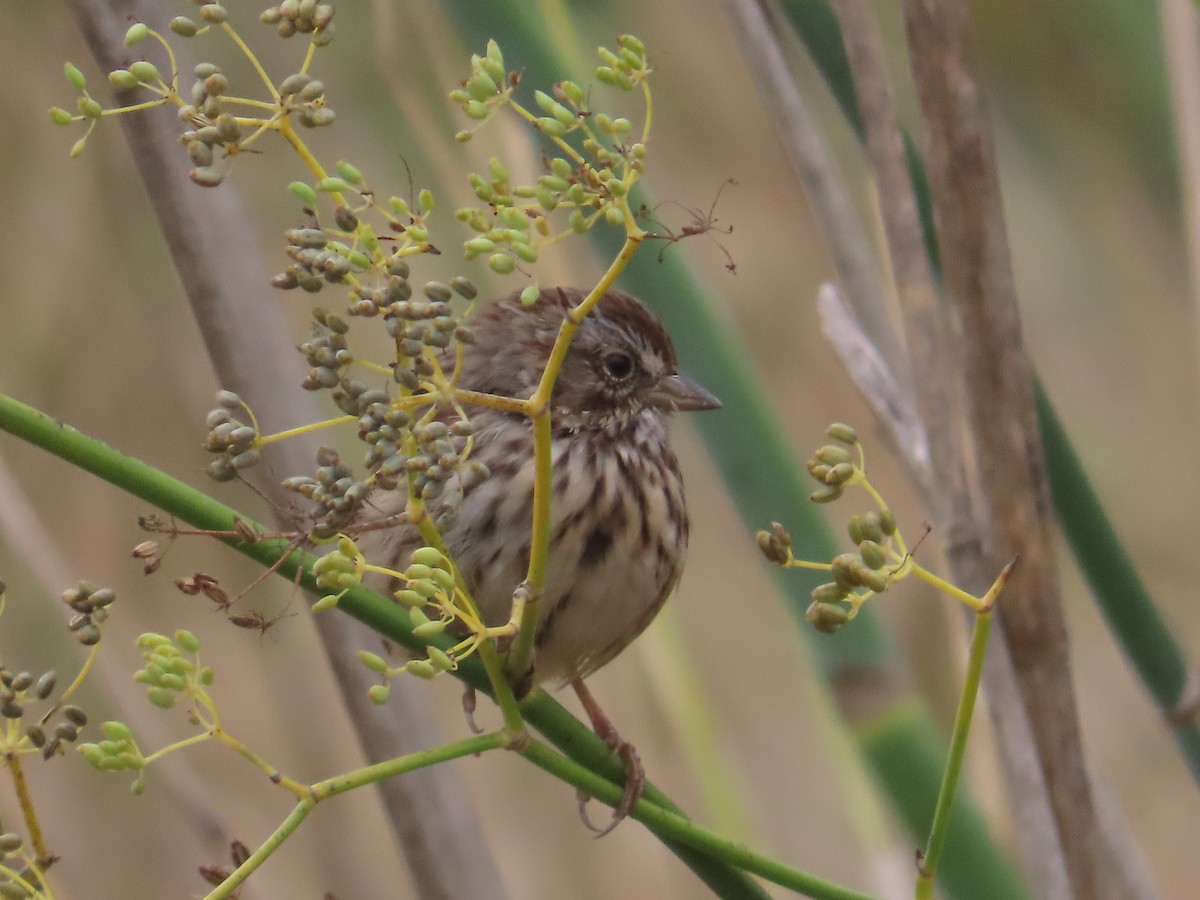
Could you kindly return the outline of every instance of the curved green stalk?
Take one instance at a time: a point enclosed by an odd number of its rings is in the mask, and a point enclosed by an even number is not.
[[[669,825],[672,839],[704,851],[777,884],[819,900],[873,900],[870,896],[816,877],[780,863],[719,837],[674,813],[640,801],[631,814],[657,834]],[[550,750],[547,746],[535,740],[519,752],[540,767],[593,796],[612,804],[620,802],[622,789]]]
[[[237,521],[253,524],[212,498],[154,468],[9,397],[0,394],[0,428],[71,463],[156,506],[199,529],[233,532]],[[545,692],[535,689],[521,704],[522,715],[562,751],[617,787],[624,785],[625,771],[606,745]],[[686,842],[669,824],[659,834],[666,845],[720,897],[768,897],[747,874]],[[339,608],[385,636],[420,653],[430,641],[412,637],[411,624],[401,607],[363,586],[349,589],[338,603]],[[275,565],[279,575],[290,579],[302,568],[301,584],[312,592],[317,588],[309,572],[314,556],[296,553],[288,540],[265,539],[248,543],[233,537],[219,540],[265,566]],[[491,689],[483,664],[474,656],[464,661],[454,674],[481,691]],[[647,783],[644,803],[683,816],[654,786]]]

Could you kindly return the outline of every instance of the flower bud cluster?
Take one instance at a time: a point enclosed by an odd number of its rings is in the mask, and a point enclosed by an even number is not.
[[[100,726],[105,740],[93,743],[86,743],[79,745],[79,749],[89,765],[101,771],[141,771],[145,765],[145,760],[128,726],[118,721],[107,721]],[[137,782],[135,782],[134,793],[140,793]]]
[[[857,551],[837,555],[828,566],[795,561],[792,552],[792,539],[782,525],[774,523],[771,531],[759,531],[756,536],[759,549],[770,562],[786,567],[828,568],[833,579],[811,591],[812,602],[806,611],[806,619],[822,632],[832,633],[854,617],[862,603],[872,595],[884,592],[902,569],[902,541],[897,549],[897,524],[895,516],[882,502],[866,480],[861,452],[855,458],[846,447],[858,448],[858,433],[848,425],[836,423],[828,427],[826,434],[838,443],[821,446],[807,462],[808,472],[824,486],[810,498],[816,503],[838,499],[847,484],[863,484],[881,505],[879,509],[851,516],[847,529]]]
[[[101,635],[100,627],[108,616],[108,608],[116,598],[115,592],[110,588],[98,588],[89,582],[81,581],[77,586],[64,592],[61,599],[76,613],[68,622],[68,627],[80,643],[86,646],[92,646],[99,642]]]
[[[0,729],[0,753],[12,756],[38,752],[47,760],[61,753],[79,737],[79,731],[88,723],[88,716],[82,708],[65,702],[69,690],[44,713],[34,713],[34,707],[51,702],[58,682],[57,673],[51,669],[38,674],[28,670],[19,670],[0,661],[0,716],[8,722],[7,728]],[[110,588],[99,588],[87,582],[80,582],[77,587],[64,592],[63,599],[75,614],[68,626],[84,644],[94,644],[100,640],[99,624],[107,617],[108,608],[115,599],[115,594]],[[0,581],[0,613],[3,609],[4,585]]]
[[[846,485],[857,478],[861,478],[861,471],[856,464],[853,455],[844,447],[832,444],[822,446],[815,451],[814,456],[806,461],[807,471],[815,479],[823,486],[809,497],[812,502],[821,503],[831,502],[840,498]],[[849,443],[857,443],[857,435],[854,435],[854,441]]]
[[[235,417],[233,412],[249,411],[241,398],[232,391],[220,390],[216,397],[218,405],[207,414],[206,423],[208,430],[204,445],[204,450],[217,455],[207,467],[207,474],[217,482],[231,481],[242,471],[256,464],[261,460],[262,452],[258,445],[259,437],[256,425],[246,423]]]
[[[182,629],[175,632],[173,638],[153,632],[144,633],[137,638],[137,645],[142,649],[145,666],[134,673],[134,680],[147,686],[147,697],[152,704],[163,709],[170,709],[181,694],[187,695],[201,686],[211,685],[214,678],[213,670],[207,667],[199,668],[195,659],[199,649],[199,640],[190,632]]]
[[[314,611],[319,612],[334,606],[344,591],[361,583],[363,558],[352,538],[341,536],[332,550],[317,560],[313,567],[313,573],[317,586],[324,590],[337,593],[324,596],[314,605]]]
[[[45,887],[41,868],[33,863],[31,853],[25,849],[24,841],[19,833],[6,831],[0,825],[0,898],[16,900],[29,900],[33,898],[50,897],[49,888]]]
[[[56,685],[56,673],[51,670],[36,676],[28,671],[14,671],[0,665],[0,713],[5,719],[27,723],[16,734],[15,744],[9,746],[35,748],[46,759],[62,753],[66,746],[75,742],[81,729],[87,724],[88,718],[84,710],[75,705],[65,704],[54,707],[49,716],[38,717],[29,714],[31,705],[48,700]]]
[[[260,13],[259,20],[265,24],[276,26],[278,32],[281,37],[288,38],[298,33],[312,35],[311,40],[314,45],[320,47],[328,45],[332,40],[334,33],[334,9],[332,4],[315,0],[284,0],[276,6],[269,7]]]
[[[425,546],[413,551],[410,566],[401,574],[406,586],[394,592],[393,597],[408,609],[414,636],[426,640],[440,637],[458,617],[453,601],[456,585],[450,562],[437,548]],[[384,676],[384,682],[371,688],[367,694],[373,702],[382,705],[388,701],[390,679],[404,671],[424,679],[430,679],[443,672],[457,668],[458,660],[454,653],[445,651],[433,644],[426,644],[426,658],[409,660],[405,665],[394,669],[380,656],[365,650],[358,653],[359,661],[370,670]]]
[[[296,476],[286,479],[282,485],[287,489],[299,493],[313,501],[324,511],[315,516],[310,532],[313,537],[320,539],[332,538],[355,517],[372,489],[368,482],[357,481],[352,470],[342,461],[335,449],[323,447],[318,449],[316,456],[318,467],[314,477]]]
[[[489,118],[508,98],[519,79],[517,72],[510,75],[506,72],[503,55],[495,40],[488,40],[484,56],[473,55],[471,59],[471,75],[463,82],[461,87],[449,93],[450,99],[462,106],[467,116],[481,122]],[[461,132],[456,136],[459,141],[469,140],[470,132]]]
[[[647,62],[645,45],[631,33],[618,36],[618,49],[615,53],[605,48],[599,48],[599,54],[605,65],[598,67],[595,71],[596,78],[603,83],[629,91],[642,82],[650,72]]]

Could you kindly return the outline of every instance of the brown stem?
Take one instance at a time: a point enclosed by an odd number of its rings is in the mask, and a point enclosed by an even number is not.
[[[14,788],[34,852],[34,857],[39,867],[46,868],[54,859],[48,851],[23,771],[19,755],[14,751],[8,755],[7,762]]]
[[[970,20],[969,7],[960,0],[905,0],[903,7],[914,75],[921,103],[928,144],[927,159],[947,295],[961,322],[960,344],[983,503],[989,531],[984,557],[997,562],[1019,555],[1023,562],[1009,589],[999,623],[1011,655],[1063,852],[1073,897],[1102,897],[1096,819],[1085,765],[1069,662],[1067,636],[1055,566],[1053,522],[1031,389],[1031,368],[1022,343],[992,139],[967,50]]]

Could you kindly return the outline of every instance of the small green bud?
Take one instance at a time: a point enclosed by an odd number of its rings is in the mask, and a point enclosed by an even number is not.
[[[317,182],[316,189],[321,192],[328,193],[342,193],[349,190],[349,185],[344,179],[330,176],[323,178]]]
[[[824,445],[816,450],[814,455],[820,462],[830,466],[836,466],[843,463],[849,463],[854,460],[849,453],[844,448],[832,445]]]
[[[880,523],[880,528],[883,534],[890,537],[896,533],[897,529],[897,522],[894,512],[889,508],[886,507],[879,511]]]
[[[756,534],[756,539],[759,549],[767,560],[778,565],[786,564],[789,555],[787,549],[780,544],[772,533],[761,529]]]
[[[520,294],[520,301],[524,307],[529,307],[536,303],[540,296],[540,286],[534,283],[525,287]]]
[[[426,602],[426,598],[416,591],[408,589],[394,591],[393,596],[401,605],[412,607],[418,607],[423,606]]]
[[[64,66],[64,73],[69,83],[77,90],[81,91],[85,89],[86,85],[86,79],[80,70],[74,65],[68,62]]]
[[[83,96],[79,98],[77,102],[78,109],[86,118],[97,119],[102,115],[103,107],[96,101],[90,97]]]
[[[337,162],[335,168],[339,175],[347,182],[354,185],[359,185],[363,183],[364,179],[360,171],[351,164],[343,160]]]
[[[434,208],[434,197],[431,191],[427,189],[422,189],[418,195],[418,203],[421,209],[426,213],[431,212]]]
[[[116,741],[128,741],[132,739],[132,732],[124,723],[114,720],[104,722],[101,726],[101,730],[109,740]]]
[[[848,534],[852,542],[856,545],[866,538],[862,530],[862,517],[855,513],[848,522],[847,529]]]
[[[126,46],[131,47],[143,41],[149,35],[149,28],[143,23],[136,23],[127,30],[124,40]]]
[[[512,257],[504,253],[497,253],[492,255],[488,259],[488,264],[491,269],[498,274],[503,275],[510,274],[515,268],[515,262]]]
[[[499,91],[498,85],[487,72],[480,69],[468,81],[464,88],[473,100],[481,103],[497,95]]]
[[[440,671],[448,671],[457,668],[457,664],[455,660],[443,651],[435,646],[429,645],[426,649],[431,664]]]
[[[423,679],[431,679],[436,676],[438,670],[429,662],[425,660],[412,660],[406,664],[406,671]]]
[[[378,705],[384,705],[388,702],[390,691],[388,685],[379,684],[371,686],[368,690],[368,696],[371,701]]]
[[[109,73],[108,77],[111,84],[117,89],[126,90],[136,88],[139,84],[138,80],[130,71],[123,69],[118,69]]]
[[[577,106],[582,106],[585,99],[585,95],[583,90],[580,85],[572,81],[562,81],[557,86],[567,100]]]
[[[139,777],[130,785],[131,793],[135,796],[141,796],[145,790],[145,781],[144,777]]]
[[[536,119],[534,123],[537,128],[549,136],[555,138],[562,138],[567,132],[569,128],[557,119],[550,117],[541,117]]]
[[[887,554],[881,545],[872,540],[862,540],[858,546],[864,562],[870,569],[874,570],[882,568],[887,563]]]
[[[828,582],[820,585],[812,591],[810,595],[815,602],[822,603],[836,603],[844,599],[848,592],[846,588],[835,582]]]
[[[856,471],[855,467],[851,462],[835,464],[825,477],[826,484],[833,485],[841,485],[853,477]]]
[[[574,209],[571,213],[569,221],[571,227],[574,232],[578,234],[584,234],[588,229],[588,223],[586,218],[582,211],[578,209]]]
[[[609,206],[605,211],[605,219],[608,224],[614,227],[619,227],[623,225],[624,221],[624,216],[621,210],[614,206]]]
[[[150,83],[159,80],[159,73],[157,67],[148,61],[143,60],[139,60],[129,66],[129,70],[139,81]]]
[[[288,185],[288,189],[303,202],[314,205],[317,201],[317,195],[314,189],[310,185],[298,181],[294,181]]]
[[[871,511],[861,516],[861,524],[859,541],[866,540],[873,541],[877,543],[881,543],[884,535],[881,522],[882,522],[880,514],[875,511]]]
[[[429,567],[442,567],[446,562],[445,558],[441,552],[436,548],[427,546],[419,548],[413,552],[411,557],[412,563]]]
[[[805,617],[818,631],[831,634],[835,632],[849,620],[849,611],[839,605],[813,602],[806,611]]]
[[[358,660],[367,668],[372,671],[381,674],[386,672],[388,668],[386,660],[374,653],[364,650],[360,650],[357,655]]]
[[[160,687],[151,687],[148,691],[147,695],[150,702],[157,707],[164,709],[168,709],[172,708],[175,702],[175,696],[172,692]]]
[[[195,36],[198,31],[198,27],[195,22],[184,16],[176,16],[169,21],[168,26],[171,31],[182,37],[187,38]]]
[[[433,638],[442,634],[449,623],[439,619],[426,622],[413,628],[412,635],[425,639]]]
[[[74,116],[66,110],[59,107],[51,107],[49,111],[49,116],[52,123],[61,126],[70,125],[74,120]]]
[[[887,589],[889,582],[885,573],[881,571],[867,570],[862,573],[862,584],[878,595]]]
[[[826,435],[833,439],[849,445],[857,445],[859,441],[859,437],[856,430],[852,426],[841,423],[833,423],[826,429]]]
[[[322,597],[312,605],[312,612],[317,613],[324,612],[337,606],[340,597],[336,594],[329,594]]]
[[[174,637],[175,643],[184,651],[190,653],[197,653],[201,647],[198,639],[192,632],[182,629],[175,631]]]
[[[532,264],[537,261],[538,255],[536,249],[524,242],[517,242],[512,245],[512,252],[520,259],[524,262]]]
[[[203,667],[198,675],[198,679],[201,684],[205,686],[211,686],[215,679],[215,671],[210,667]]]
[[[631,34],[623,34],[618,37],[618,44],[624,49],[628,49],[640,57],[644,58],[646,51],[643,42],[635,36]]]

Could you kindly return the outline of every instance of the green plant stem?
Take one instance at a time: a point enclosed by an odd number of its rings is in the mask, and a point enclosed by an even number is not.
[[[311,785],[306,796],[301,797],[287,817],[265,842],[215,889],[207,895],[206,900],[221,900],[228,897],[290,837],[317,804],[321,801],[384,779],[451,760],[504,747],[508,739],[503,730],[450,743],[434,749],[416,752],[340,775]]]
[[[120,452],[8,396],[0,395],[0,428],[95,475],[199,529],[233,532],[237,520],[247,521],[231,509],[141,461]],[[625,772],[606,745],[545,692],[536,689],[520,703],[523,716],[559,748],[618,787],[624,784]],[[752,878],[736,868],[674,837],[670,828],[664,828],[664,843],[721,898],[768,897]],[[347,591],[338,608],[385,636],[420,653],[429,642],[412,637],[409,620],[399,606],[361,585]],[[289,579],[302,569],[301,583],[307,590],[321,594],[309,573],[314,556],[297,554],[289,541],[268,539],[247,543],[234,536],[217,539],[265,566],[277,565],[277,573]],[[465,660],[454,674],[481,691],[491,691],[484,665],[473,657]],[[644,802],[678,813],[660,791],[648,782]]]
[[[871,900],[870,896],[821,879],[790,867],[726,840],[674,813],[643,801],[636,805],[631,815],[657,834],[668,827],[671,839],[689,845],[780,885],[820,900]],[[553,751],[540,741],[532,740],[519,753],[544,770],[611,805],[620,802],[622,789]]]
[[[926,849],[919,861],[916,885],[916,897],[920,900],[932,898],[936,875],[949,831],[949,825],[981,680],[992,620],[995,599],[1013,570],[1011,563],[1003,571],[976,614],[966,672],[953,729],[950,748],[935,808]]]
[[[533,509],[529,563],[524,587],[525,595],[519,607],[518,630],[506,664],[507,671],[516,678],[522,678],[532,669],[535,641],[541,610],[541,595],[545,585],[552,525],[553,476],[551,398],[569,348],[580,325],[616,281],[643,242],[643,234],[630,219],[626,238],[602,277],[583,300],[569,310],[561,326],[536,390],[526,403],[526,411],[533,423],[535,466]],[[623,203],[628,220],[628,205]]]

